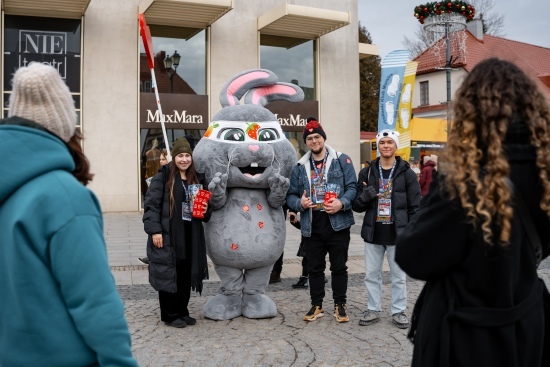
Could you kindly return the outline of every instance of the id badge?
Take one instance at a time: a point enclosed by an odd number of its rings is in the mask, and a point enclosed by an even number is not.
[[[192,219],[192,213],[191,206],[189,202],[182,202],[182,220],[187,221],[191,221]]]
[[[318,184],[320,185],[314,185],[314,192],[315,204],[319,205],[318,206],[324,202],[324,200],[326,189],[326,185],[322,184]]]
[[[378,201],[378,217],[382,218],[386,218],[389,220],[391,217],[391,199],[381,198]]]

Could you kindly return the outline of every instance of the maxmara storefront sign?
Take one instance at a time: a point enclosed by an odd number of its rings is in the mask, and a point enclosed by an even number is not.
[[[207,130],[209,121],[208,112],[208,96],[204,95],[181,94],[161,93],[159,95],[164,116],[164,121],[167,128],[172,129],[188,129]],[[140,98],[140,128],[161,128],[161,116],[157,106],[154,93],[141,93]]]
[[[292,103],[281,101],[276,101],[268,104],[265,107],[275,114],[284,132],[285,131],[289,131],[302,132],[308,117],[313,117],[318,118],[318,102],[316,101],[307,100],[299,103]]]
[[[208,96],[202,95],[160,93],[160,99],[167,129],[189,129],[206,130],[210,120],[208,114]],[[278,101],[267,104],[266,108],[275,114],[284,131],[292,131],[301,132],[307,121],[308,116],[318,117],[318,101],[305,101],[298,103],[291,103]],[[141,93],[140,108],[140,128],[160,128],[161,124],[161,116],[157,106],[154,93]]]

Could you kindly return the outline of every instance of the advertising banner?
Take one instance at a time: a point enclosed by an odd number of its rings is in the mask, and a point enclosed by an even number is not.
[[[412,109],[412,96],[416,72],[418,66],[418,62],[410,61],[406,64],[401,95],[399,102],[398,112],[396,115],[397,122],[395,128],[400,134],[399,138],[400,142],[396,155],[401,157],[403,160],[408,161],[410,156],[411,127]]]
[[[410,59],[410,52],[406,50],[397,50],[391,52],[382,59],[381,66],[380,99],[379,104],[378,131],[385,129],[390,129],[398,131],[398,125],[400,120],[399,111],[401,99],[401,95],[403,91],[406,66]],[[405,139],[400,136],[400,146],[405,146]],[[406,145],[409,145],[409,139],[407,139]],[[412,92],[412,84],[411,86],[411,94]]]
[[[378,130],[389,129],[395,129],[400,98],[402,90],[406,64],[410,58],[410,52],[406,50],[398,50],[390,53],[384,57],[381,63],[381,76],[380,95],[378,125]]]

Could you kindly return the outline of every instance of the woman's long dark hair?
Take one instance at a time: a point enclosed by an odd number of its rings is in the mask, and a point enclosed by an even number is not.
[[[75,168],[72,173],[75,178],[85,186],[92,180],[94,175],[90,171],[90,166],[89,162],[87,158],[82,151],[81,142],[83,139],[80,132],[77,128],[74,135],[71,138],[67,144],[68,147],[75,164]]]
[[[172,217],[172,213],[175,206],[173,191],[176,175],[179,174],[179,170],[176,165],[174,161],[174,156],[172,161],[168,163],[170,169],[169,178],[166,184],[166,189],[170,194],[169,200],[170,210],[170,218]],[[193,159],[189,167],[186,171],[186,180],[188,185],[193,184],[197,184],[199,183],[196,171],[194,164],[194,160]]]

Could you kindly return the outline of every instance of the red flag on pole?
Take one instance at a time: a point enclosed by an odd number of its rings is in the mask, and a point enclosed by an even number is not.
[[[154,88],[157,105],[160,116],[164,140],[167,151],[167,160],[170,162],[172,159],[165,126],[164,115],[163,115],[159,97],[157,85],[154,70],[154,65],[153,44],[149,28],[146,23],[145,17],[142,12],[139,16],[139,20],[140,32],[146,55],[149,67],[151,72],[152,84],[153,88]]]

